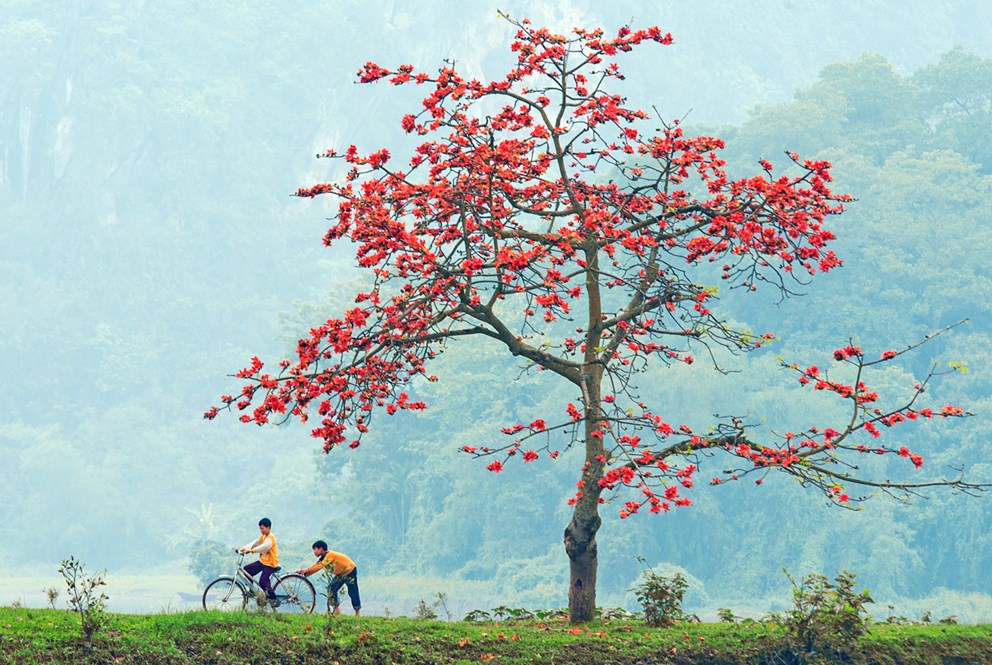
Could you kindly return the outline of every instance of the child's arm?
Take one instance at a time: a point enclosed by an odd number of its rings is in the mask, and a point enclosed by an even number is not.
[[[238,549],[241,552],[248,553],[261,542],[262,538],[260,537],[248,544]]]
[[[303,569],[299,569],[294,572],[301,574],[307,577],[315,573],[328,565],[326,554],[325,557],[321,559],[311,566],[307,568]]]

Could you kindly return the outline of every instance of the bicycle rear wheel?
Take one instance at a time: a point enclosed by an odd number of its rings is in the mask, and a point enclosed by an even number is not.
[[[247,599],[243,589],[232,577],[220,577],[209,584],[203,594],[202,603],[205,610],[229,611],[241,611],[245,609]]]
[[[296,613],[309,614],[314,611],[316,604],[316,594],[313,586],[307,578],[301,575],[291,574],[282,577],[273,589],[278,603],[276,610],[281,613]]]

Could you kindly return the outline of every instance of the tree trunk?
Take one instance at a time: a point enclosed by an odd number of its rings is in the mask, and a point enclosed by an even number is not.
[[[596,535],[601,523],[598,513],[598,505],[594,497],[590,506],[581,508],[577,503],[572,519],[565,531],[565,548],[570,560],[570,580],[568,597],[569,607],[569,618],[572,623],[583,623],[594,619],[596,606],[596,590],[598,563],[598,553]]]
[[[603,434],[601,428],[602,412],[600,408],[602,369],[600,365],[589,365],[582,376],[583,394],[585,405],[585,460],[573,515],[564,535],[565,548],[570,560],[569,615],[571,623],[582,623],[595,619],[598,558],[596,535],[601,525],[599,513],[599,498],[602,490],[598,483],[604,472]]]
[[[602,385],[604,366],[599,356],[602,339],[602,307],[598,267],[598,248],[595,242],[590,242],[584,250],[588,269],[586,275],[586,291],[589,302],[589,319],[586,333],[584,362],[580,378],[584,408],[584,427],[585,457],[572,517],[564,535],[565,548],[570,560],[569,617],[573,624],[590,621],[595,618],[598,559],[597,533],[601,525],[599,513],[599,497],[603,489],[598,485],[604,474],[605,454],[603,443],[603,413],[601,409]]]

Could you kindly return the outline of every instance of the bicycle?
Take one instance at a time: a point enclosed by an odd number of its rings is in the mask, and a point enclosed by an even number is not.
[[[239,556],[236,570],[233,576],[221,576],[209,583],[202,596],[202,605],[205,610],[232,611],[242,611],[246,609],[250,600],[254,600],[260,610],[271,608],[274,612],[311,614],[314,610],[316,605],[316,595],[313,585],[306,577],[294,573],[279,575],[281,567],[277,567],[271,576],[271,587],[276,598],[270,599],[262,588],[244,568],[242,563],[247,553],[234,550]]]

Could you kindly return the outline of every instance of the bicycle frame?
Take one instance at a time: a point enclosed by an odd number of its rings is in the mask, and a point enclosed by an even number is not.
[[[247,552],[239,552],[240,556],[238,559],[238,566],[233,575],[234,579],[248,587],[246,590],[251,591],[256,590],[264,592],[262,585],[255,581],[255,578],[248,574],[244,566],[245,557],[247,556]],[[277,569],[268,577],[272,582],[271,587],[275,587],[282,578],[279,574],[279,570]]]
[[[239,558],[235,572],[233,576],[237,585],[241,587],[247,594],[254,595],[257,599],[259,594],[265,594],[265,590],[261,586],[244,568],[243,562],[248,553],[243,552],[239,552]],[[272,573],[270,577],[270,588],[274,588],[282,579],[277,570]]]

